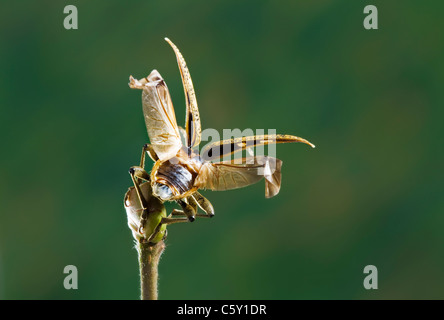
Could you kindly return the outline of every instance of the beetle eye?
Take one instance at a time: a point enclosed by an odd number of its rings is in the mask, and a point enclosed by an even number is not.
[[[166,185],[159,183],[155,182],[153,186],[153,192],[156,196],[165,201],[171,199],[173,196],[172,190]]]

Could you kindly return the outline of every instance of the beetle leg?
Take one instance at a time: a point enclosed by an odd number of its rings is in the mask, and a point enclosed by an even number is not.
[[[186,216],[186,215],[183,210],[180,210],[174,209],[170,215],[169,217]],[[205,214],[198,213],[194,216],[199,217],[210,217],[209,215]]]
[[[130,175],[132,171],[135,178],[137,178],[137,185],[141,183],[138,180],[141,179],[146,181],[150,181],[150,177],[148,173],[141,167],[137,166],[134,166],[130,168]]]
[[[182,207],[184,213],[187,217],[190,222],[193,222],[195,219],[196,211],[191,205],[180,199],[175,201]]]
[[[183,212],[185,211],[181,210],[174,209],[168,217],[164,217],[157,226],[152,235],[145,241],[149,242],[156,237],[162,226],[164,224],[168,225],[176,223],[192,222],[193,221],[188,219],[190,218],[174,218],[179,216],[184,217],[189,217]],[[200,217],[213,217],[206,214],[195,214],[195,216]],[[166,228],[165,233],[165,234],[162,240],[166,239],[167,235],[167,230]]]
[[[155,162],[159,159],[158,158],[152,146],[148,143],[143,146],[141,158],[140,167],[143,168],[145,167],[145,163],[146,153],[148,153],[148,154],[153,161]]]
[[[186,202],[193,207],[194,210],[197,214],[198,209],[198,205],[194,198],[191,196],[190,196],[186,198]]]
[[[212,205],[208,199],[207,199],[198,192],[197,191],[191,196],[195,199],[199,206],[209,217],[213,217],[215,213],[214,214],[214,209]]]
[[[166,217],[162,218],[160,222],[157,226],[154,231],[151,235],[146,241],[149,243],[155,238],[160,230],[160,229],[164,224],[167,225],[178,223],[190,222],[190,220],[186,218],[164,218]],[[163,238],[164,240],[166,237],[166,231],[165,234]]]

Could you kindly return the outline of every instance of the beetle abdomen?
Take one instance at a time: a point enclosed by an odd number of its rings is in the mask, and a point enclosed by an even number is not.
[[[155,178],[154,182],[159,182],[164,184],[168,186],[173,190],[174,196],[178,196],[185,193],[193,188],[194,182],[196,175],[191,172],[185,165],[181,164],[174,164],[169,161],[165,161],[158,167],[155,173]]]

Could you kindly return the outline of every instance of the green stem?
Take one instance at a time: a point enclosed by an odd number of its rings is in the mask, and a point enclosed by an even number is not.
[[[139,259],[140,276],[141,290],[141,300],[158,300],[158,266],[160,258],[165,248],[165,244],[163,241],[159,241],[157,244],[151,245],[147,243],[138,243],[137,248]]]

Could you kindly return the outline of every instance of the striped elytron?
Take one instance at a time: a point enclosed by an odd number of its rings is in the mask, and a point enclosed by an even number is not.
[[[167,37],[166,40],[175,51],[185,93],[186,109],[185,129],[178,127],[172,102],[166,83],[157,70],[153,70],[148,77],[137,80],[130,76],[129,87],[142,90],[143,111],[150,142],[144,146],[140,166],[131,167],[130,172],[134,185],[128,192],[125,198],[127,208],[133,206],[142,211],[139,232],[150,242],[159,241],[166,225],[171,223],[193,221],[196,215],[210,217],[215,214],[210,202],[199,193],[197,189],[208,189],[218,191],[244,187],[256,183],[265,177],[265,196],[269,198],[275,196],[280,191],[281,177],[281,160],[267,156],[254,156],[243,158],[241,165],[236,161],[217,161],[228,155],[254,147],[275,143],[303,142],[313,147],[315,146],[303,138],[289,135],[265,135],[235,138],[212,143],[204,147],[199,154],[196,150],[201,140],[201,126],[197,102],[191,77],[183,56],[175,45]],[[168,218],[164,213],[155,219],[155,225],[147,227],[150,211],[149,198],[156,202],[156,207],[165,201],[176,201],[183,210],[174,210]],[[149,175],[144,169],[146,152],[155,163]],[[196,214],[199,206],[206,214]]]

